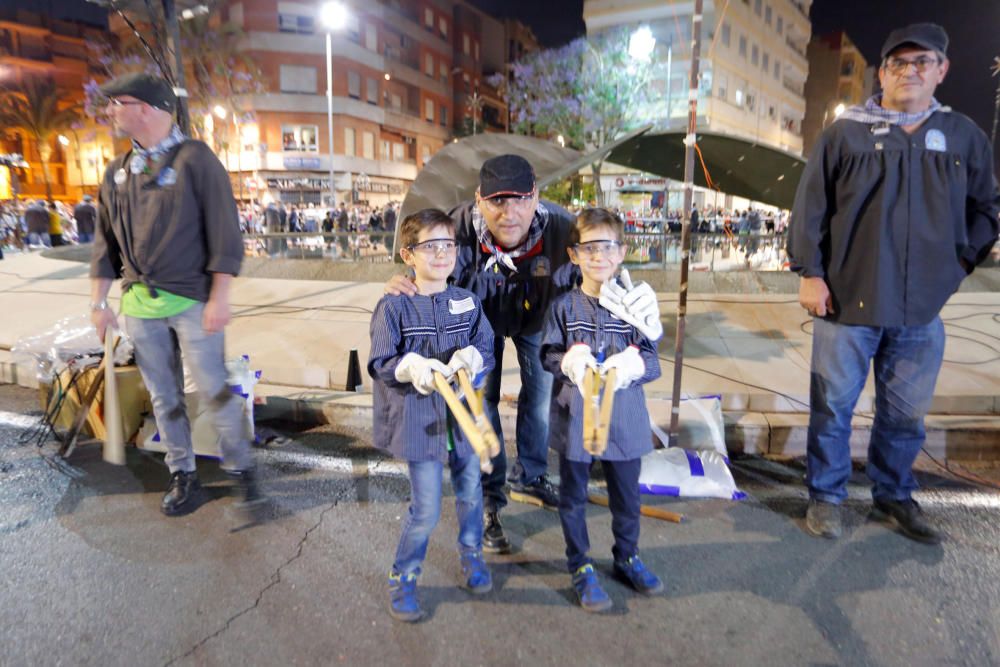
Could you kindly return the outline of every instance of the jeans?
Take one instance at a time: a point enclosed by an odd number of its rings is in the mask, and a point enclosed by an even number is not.
[[[46,247],[50,247],[52,246],[50,234],[46,233],[29,232],[28,237],[28,243],[31,245],[38,246],[42,245]]]
[[[520,368],[521,386],[518,398],[516,424],[516,444],[518,459],[511,473],[511,480],[521,483],[532,483],[546,473],[547,467],[549,413],[553,376],[542,367],[540,353],[542,332],[530,335],[510,337],[516,348]],[[484,410],[489,417],[501,443],[504,442],[498,409],[505,338],[497,335],[494,339],[495,366],[486,379],[484,395]],[[485,506],[489,511],[498,511],[508,503],[503,489],[507,475],[507,462],[505,448],[501,446],[499,455],[492,460],[493,473],[483,474],[482,481]]]
[[[94,238],[94,233],[82,232],[78,232],[78,244],[85,244],[93,242]]]
[[[181,349],[204,406],[210,411],[216,429],[221,437],[222,467],[230,471],[246,470],[252,466],[251,448],[244,429],[243,402],[229,389],[224,361],[224,336],[222,332],[207,334],[202,327],[203,303],[197,303],[179,314],[168,318],[148,319],[125,316],[126,329],[134,344],[136,361],[145,385],[150,394],[155,418],[161,441],[167,450],[165,459],[171,473],[178,471],[191,472],[195,470],[195,459],[192,448],[190,424],[186,409]]]
[[[419,575],[426,554],[430,536],[440,518],[443,464],[438,461],[409,462],[409,475],[411,487],[411,503],[403,527],[393,566],[393,574]],[[483,520],[483,506],[478,457],[472,455],[460,460],[452,450],[448,459],[452,483],[456,498],[456,510],[459,528],[458,549],[460,553],[480,552],[482,548]]]
[[[601,461],[607,482],[614,540],[612,554],[616,561],[623,562],[637,554],[640,529],[640,497],[638,480],[641,468],[641,458],[622,461]],[[560,466],[559,513],[565,540],[569,572],[574,573],[581,567],[591,562],[588,554],[590,546],[586,522],[587,488],[590,467],[589,463],[571,461],[561,455]]]
[[[876,394],[874,419],[869,446],[867,473],[873,484],[873,497],[888,500],[906,500],[917,487],[911,467],[925,440],[924,417],[930,407],[937,376],[942,362],[945,338],[943,325],[938,317],[927,325],[888,327],[843,325],[816,318],[814,324],[810,393],[811,409],[807,440],[807,469],[806,482],[811,499],[840,504],[847,496],[846,485],[851,473],[849,440],[852,414],[873,362]]]

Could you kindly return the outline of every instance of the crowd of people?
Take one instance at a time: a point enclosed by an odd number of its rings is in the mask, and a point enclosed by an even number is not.
[[[22,250],[32,247],[51,247],[92,242],[94,238],[96,211],[92,196],[85,194],[81,201],[71,207],[63,202],[38,200],[13,200],[0,202],[0,258],[4,247]]]
[[[390,202],[382,206],[355,205],[347,206],[343,201],[335,208],[326,210],[311,203],[296,205],[273,201],[264,206],[256,204],[244,204],[239,207],[240,229],[245,233],[261,234],[268,233],[323,233],[346,232],[391,232],[395,230],[400,203]]]

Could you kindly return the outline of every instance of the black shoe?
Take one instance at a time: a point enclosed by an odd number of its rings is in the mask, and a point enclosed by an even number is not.
[[[484,514],[483,551],[488,553],[503,554],[511,553],[511,545],[509,540],[504,533],[497,511],[491,511],[487,510]]]
[[[174,516],[182,514],[194,508],[200,489],[200,485],[195,471],[188,472],[182,471],[175,471],[171,476],[168,489],[161,502],[161,512],[168,516]]]
[[[516,501],[533,505],[554,511],[558,509],[559,500],[557,491],[544,474],[531,483],[512,482],[510,489],[510,498]]]
[[[842,533],[842,527],[841,510],[839,505],[812,499],[809,502],[806,514],[806,527],[808,532],[815,536],[833,539],[839,538]]]
[[[895,526],[905,537],[927,544],[935,545],[942,543],[942,535],[925,520],[923,513],[916,501],[911,499],[903,500],[892,500],[875,498],[871,515],[873,519]]]
[[[236,506],[241,509],[246,509],[256,507],[263,504],[266,500],[266,496],[260,491],[255,468],[250,468],[240,471],[231,471],[227,473],[236,483],[236,487],[242,500],[237,501]]]

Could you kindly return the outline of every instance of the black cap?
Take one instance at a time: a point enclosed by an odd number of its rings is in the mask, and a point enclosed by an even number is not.
[[[521,156],[509,154],[495,157],[485,161],[480,169],[480,196],[484,199],[515,196],[529,196],[533,193],[535,186],[535,173],[529,162]]]
[[[946,53],[949,41],[946,31],[939,25],[932,23],[916,23],[891,31],[881,50],[881,56],[883,60],[893,51],[899,47],[907,44],[911,44],[944,54]]]
[[[104,84],[99,88],[102,94],[110,98],[124,95],[128,95],[142,101],[155,108],[173,113],[177,106],[177,98],[168,82],[162,78],[143,73],[133,73],[124,75]]]

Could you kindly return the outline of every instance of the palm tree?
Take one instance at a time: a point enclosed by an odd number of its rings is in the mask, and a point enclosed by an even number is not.
[[[48,166],[51,156],[55,137],[79,118],[79,105],[74,103],[66,104],[59,94],[54,82],[50,79],[26,78],[19,87],[0,90],[0,125],[9,128],[19,128],[24,131],[36,142],[41,163],[47,199],[52,200],[52,192]]]

